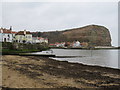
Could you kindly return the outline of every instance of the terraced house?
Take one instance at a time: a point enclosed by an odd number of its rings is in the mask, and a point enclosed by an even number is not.
[[[32,43],[32,35],[29,31],[23,30],[25,31],[19,31],[19,32],[15,34],[15,42],[22,43]]]

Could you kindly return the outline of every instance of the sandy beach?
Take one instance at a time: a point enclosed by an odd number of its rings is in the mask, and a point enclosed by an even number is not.
[[[75,63],[70,63],[66,61],[57,61],[46,57],[32,56],[27,56],[9,55],[3,55],[2,58],[2,87],[9,88],[73,88],[77,89],[84,88],[120,88],[120,70],[118,69],[107,68],[103,67],[95,66],[91,66]]]

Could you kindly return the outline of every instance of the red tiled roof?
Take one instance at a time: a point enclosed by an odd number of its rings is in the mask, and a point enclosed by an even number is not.
[[[5,29],[1,28],[0,31],[0,33],[10,33],[15,34],[17,32],[12,31],[8,29],[3,28]]]
[[[31,32],[27,31],[26,34],[31,34]]]
[[[16,35],[24,35],[24,31],[18,31],[20,32],[16,33]],[[26,34],[32,34],[28,31],[26,31]]]
[[[10,33],[14,34],[18,33],[13,31]]]
[[[38,36],[38,40],[43,39],[45,38],[39,37]]]
[[[54,44],[48,44],[51,45],[56,45]]]
[[[20,32],[16,33],[16,35],[24,35],[24,31],[18,31]]]

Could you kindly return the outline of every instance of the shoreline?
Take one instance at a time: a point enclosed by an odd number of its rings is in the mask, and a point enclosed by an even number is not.
[[[67,47],[69,48],[59,47],[50,47],[48,48],[55,49],[71,49],[75,50],[73,49],[86,50],[115,50],[113,49],[118,50],[120,49],[120,47],[107,48],[91,48],[93,49],[87,48],[71,48]]]
[[[79,63],[73,63],[66,61],[59,61],[51,59],[46,57],[31,56],[27,56],[9,55],[3,55],[3,74],[6,74],[8,71],[15,72],[7,76],[3,76],[3,86],[11,88],[29,88],[30,85],[29,84],[30,82],[35,84],[36,86],[33,85],[32,88],[65,88],[63,87],[72,88],[110,88],[108,87],[115,88],[120,88],[120,71],[119,69],[115,69],[113,68],[96,66],[86,65]],[[8,85],[12,82],[21,83],[18,81],[17,82],[14,78],[13,80],[9,78],[15,75],[15,73],[17,73],[16,75],[25,77],[26,75],[26,79],[24,79],[24,80],[20,82],[26,83],[26,85]],[[31,80],[29,83],[25,81],[30,79]],[[42,86],[44,87],[39,87]],[[22,78],[20,79],[22,80]],[[17,76],[16,77],[17,79]],[[36,83],[37,82],[39,83]]]
[[[112,69],[116,70],[120,70],[120,68],[117,67],[115,68],[104,66],[94,65],[86,64],[77,62],[69,61],[65,61],[67,60],[62,61],[50,58],[48,59],[50,59],[61,62],[67,62],[68,64],[72,63],[70,64],[79,64],[85,66],[93,67],[98,68],[96,67],[101,68]],[[64,57],[65,56],[61,57],[63,56],[57,56],[54,58],[58,57],[56,58],[63,57],[61,58],[66,58],[68,56]],[[83,56],[78,56],[81,57],[85,57]],[[73,57],[77,57],[75,56],[73,56]],[[68,57],[70,58],[69,55]],[[71,57],[72,57],[72,56],[71,56]]]

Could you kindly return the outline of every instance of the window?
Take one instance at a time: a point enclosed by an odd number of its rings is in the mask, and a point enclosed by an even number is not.
[[[9,37],[10,37],[9,33],[8,36]]]
[[[28,37],[31,38],[31,36]]]

